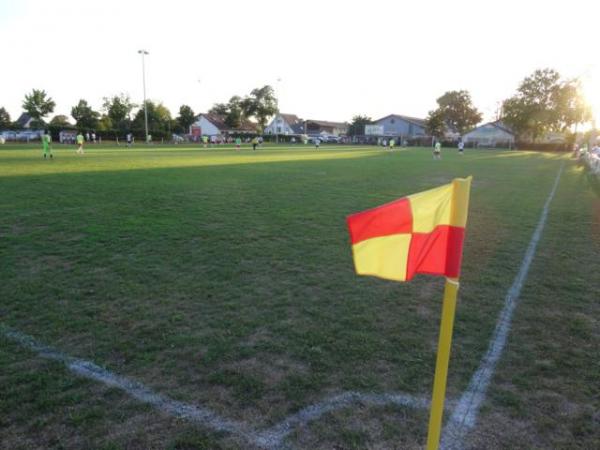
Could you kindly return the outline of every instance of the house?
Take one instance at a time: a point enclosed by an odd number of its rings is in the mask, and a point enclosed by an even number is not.
[[[513,147],[515,142],[515,135],[506,124],[500,121],[495,121],[478,126],[464,135],[463,140],[466,144],[470,144],[476,147]]]
[[[422,119],[403,115],[391,114],[373,122],[374,125],[383,126],[383,136],[394,136],[409,139],[425,137],[427,132],[425,130],[426,126],[425,119]]]
[[[34,120],[30,115],[26,113],[22,113],[15,123],[16,123],[17,127],[25,129],[26,128],[30,128],[31,126],[32,121],[34,121]]]
[[[304,134],[305,130],[304,129],[305,122],[296,115],[292,114],[286,114],[280,113],[275,116],[270,123],[264,130],[264,134],[283,135],[299,135]]]
[[[306,133],[310,135],[315,135],[319,134],[324,135],[333,135],[338,136],[347,134],[348,128],[348,124],[344,122],[336,122],[317,120],[307,120],[305,125],[306,129]]]
[[[225,117],[217,114],[207,113],[198,115],[195,122],[190,127],[190,134],[194,136],[199,136],[203,135],[208,136],[220,136],[234,134],[256,134],[257,130],[257,124],[248,120],[243,120],[239,128],[232,128],[225,123]]]

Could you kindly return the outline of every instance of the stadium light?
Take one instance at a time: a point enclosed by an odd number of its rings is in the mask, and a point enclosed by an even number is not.
[[[146,96],[145,73],[145,61],[144,57],[150,53],[148,51],[141,49],[143,50],[138,50],[138,54],[141,54],[142,58],[142,63],[143,85],[143,98],[144,104],[145,126],[145,140],[148,144],[148,124],[147,105]]]
[[[281,77],[277,77],[276,82],[277,82],[276,87],[277,85],[276,92],[277,90],[276,94],[279,94],[281,90],[281,81],[282,81]],[[277,143],[279,143],[279,137],[278,126],[276,122],[275,124],[276,142]]]

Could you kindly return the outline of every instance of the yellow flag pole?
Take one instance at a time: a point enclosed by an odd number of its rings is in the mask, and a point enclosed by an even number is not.
[[[427,450],[437,450],[439,446],[444,405],[449,361],[456,305],[456,301],[459,284],[458,280],[447,278],[445,285],[443,305],[438,347],[436,366],[431,406],[427,444]]]

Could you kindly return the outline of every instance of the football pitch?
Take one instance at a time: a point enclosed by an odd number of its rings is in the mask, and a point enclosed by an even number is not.
[[[475,425],[465,435],[461,448],[600,448],[600,198],[597,186],[575,162],[560,154],[468,149],[463,157],[445,148],[442,161],[432,161],[430,149],[410,148],[389,152],[373,147],[329,146],[270,146],[254,152],[250,148],[136,147],[87,146],[85,156],[76,155],[73,147],[55,146],[53,160],[44,160],[37,146],[0,146],[0,449],[233,449],[276,448],[321,449],[417,449],[425,444],[444,279],[422,275],[405,284],[355,275],[345,216],[472,174],[473,181],[447,390],[446,421],[467,388],[487,351],[506,298],[518,274],[552,188],[558,183],[528,272],[516,304],[505,348],[493,373]]]

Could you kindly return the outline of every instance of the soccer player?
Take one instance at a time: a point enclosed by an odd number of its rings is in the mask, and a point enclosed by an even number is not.
[[[43,137],[42,135],[42,143],[44,154],[44,160],[45,158],[46,160],[48,152],[51,160],[53,158],[51,142],[51,137],[47,130],[46,132],[45,130]]]
[[[390,139],[389,144],[389,150],[392,151],[394,149],[395,141],[394,139]]]
[[[464,153],[464,143],[461,138],[458,144],[458,148],[459,154],[460,155],[462,156]]]
[[[133,138],[132,133],[127,133],[126,138],[127,143],[127,147],[129,148],[131,147],[133,142]]]
[[[315,138],[315,146],[316,150],[318,150],[320,146],[320,138],[316,137],[318,138]]]
[[[202,137],[203,147],[206,148],[208,144],[208,136],[204,135]]]
[[[440,158],[441,160],[441,144],[438,140],[435,144],[433,152],[433,159],[439,160]]]
[[[256,151],[256,148],[259,142],[258,137],[254,137],[251,142],[252,142],[252,146],[254,151]]]
[[[241,139],[240,137],[236,137],[235,140],[236,150],[240,150],[241,144]]]
[[[76,141],[78,146],[77,153],[80,154],[84,154],[83,145],[84,141],[84,137],[82,133],[80,132],[79,132],[76,138]]]

